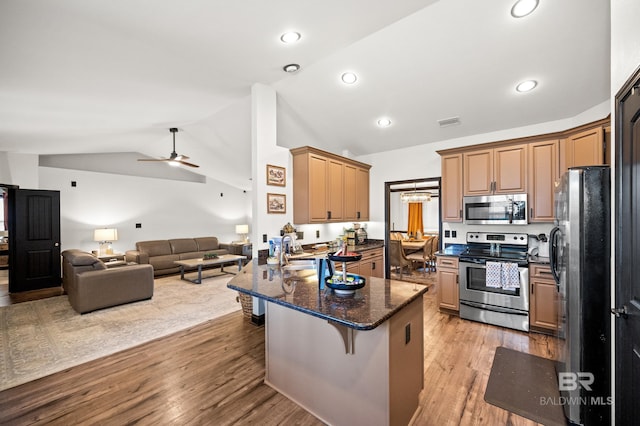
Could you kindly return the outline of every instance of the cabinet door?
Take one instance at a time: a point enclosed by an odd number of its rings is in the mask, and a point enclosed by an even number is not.
[[[357,220],[357,167],[345,163],[343,171],[344,173],[344,183],[343,198],[344,212],[343,216],[345,221],[353,220]]]
[[[462,222],[462,185],[463,179],[462,154],[442,156],[441,163],[442,212],[442,222]]]
[[[567,138],[567,153],[568,167],[599,165],[604,164],[603,131],[602,127],[597,127],[571,136]]]
[[[328,159],[327,164],[328,169],[327,172],[328,184],[327,191],[327,216],[329,220],[336,221],[343,221],[343,188],[344,184],[343,167],[343,163],[336,160]]]
[[[493,160],[494,156],[492,148],[464,153],[463,157],[464,169],[464,195],[468,196],[479,195],[487,195],[492,193],[493,179]]]
[[[529,164],[528,168],[529,176],[529,181],[528,202],[530,206],[529,217],[529,222],[554,222],[554,191],[555,185],[558,179],[558,165],[559,143],[558,139],[549,141],[537,142],[529,144]]]
[[[455,311],[459,311],[459,294],[458,273],[458,269],[439,267],[437,271],[437,280],[438,290],[437,294],[438,303],[440,308]]]
[[[369,252],[366,257],[364,255],[360,263],[360,274],[366,277],[374,277],[383,278],[384,268],[382,250],[377,250]]]
[[[557,309],[556,304],[557,288],[554,281],[549,281],[536,279],[532,279],[531,286],[530,309],[530,325],[537,327],[555,331],[557,327]]]
[[[366,221],[370,220],[369,205],[370,200],[369,197],[369,180],[370,178],[368,169],[357,168],[356,193],[357,205],[356,220]]]
[[[328,207],[327,202],[328,178],[327,174],[328,166],[328,160],[323,157],[310,154],[309,159],[309,192],[310,196],[309,201],[309,218],[310,222],[325,222],[327,218]]]
[[[494,149],[494,193],[498,194],[513,193],[526,193],[527,189],[527,145],[523,144],[497,148]]]

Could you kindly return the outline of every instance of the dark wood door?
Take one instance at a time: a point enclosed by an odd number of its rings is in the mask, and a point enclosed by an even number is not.
[[[9,292],[13,293],[59,286],[61,282],[60,247],[60,191],[31,190],[27,189],[12,189],[10,193],[10,218],[9,245],[10,255],[9,278]]]
[[[616,231],[616,318],[615,322],[616,338],[616,378],[615,401],[616,425],[640,424],[640,261],[640,186],[640,68],[616,96]]]

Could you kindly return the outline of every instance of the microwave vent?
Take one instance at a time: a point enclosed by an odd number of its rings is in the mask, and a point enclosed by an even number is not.
[[[437,120],[437,121],[440,127],[446,127],[460,124],[460,118],[458,117],[450,117],[452,118],[448,118]]]

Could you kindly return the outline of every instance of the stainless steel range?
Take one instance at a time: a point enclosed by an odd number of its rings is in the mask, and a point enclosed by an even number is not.
[[[524,331],[529,331],[529,286],[528,263],[528,234],[502,233],[468,232],[467,237],[467,249],[460,255],[459,262],[460,284],[460,317],[466,319],[502,326]]]

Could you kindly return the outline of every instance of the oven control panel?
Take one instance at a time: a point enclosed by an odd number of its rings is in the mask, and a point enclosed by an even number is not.
[[[499,233],[477,232],[468,232],[465,240],[469,243],[499,243],[515,245],[528,245],[528,234],[514,233]]]

